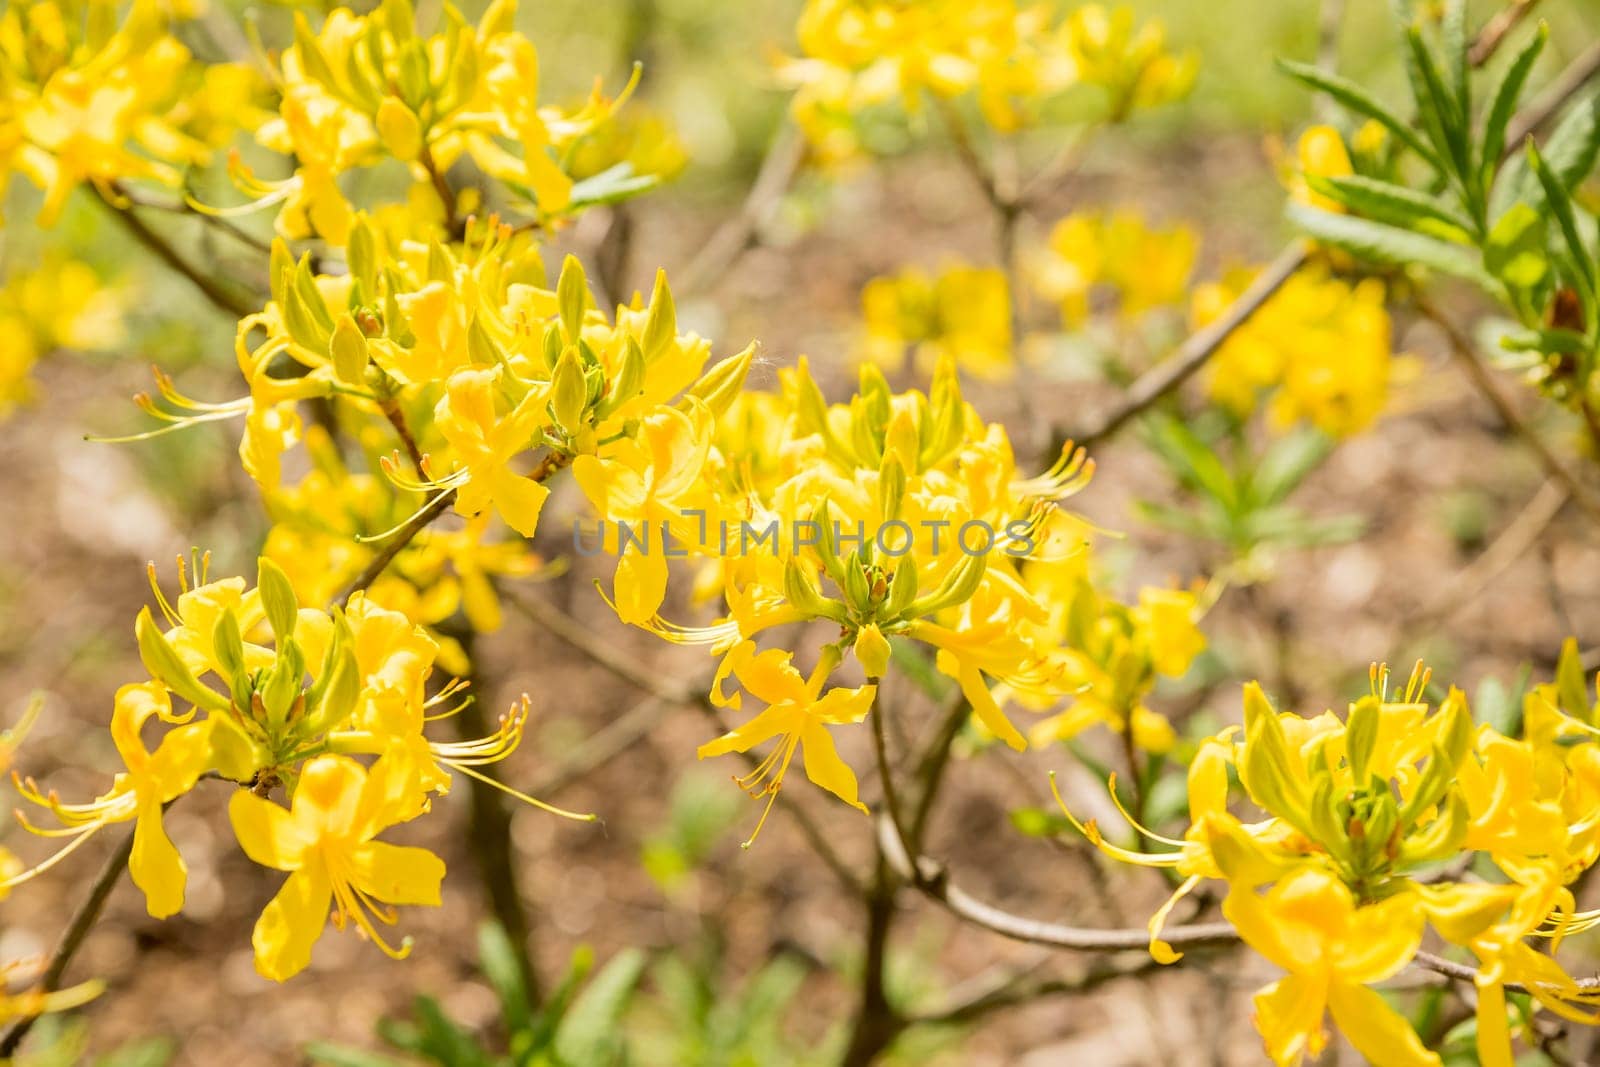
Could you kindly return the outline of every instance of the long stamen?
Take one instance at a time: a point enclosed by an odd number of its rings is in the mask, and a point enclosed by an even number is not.
[[[557,807],[521,792],[492,777],[473,770],[470,766],[442,760],[448,765],[468,776],[492,786],[521,801],[552,814],[577,821],[592,822],[598,821],[598,815],[594,813],[578,813]]]

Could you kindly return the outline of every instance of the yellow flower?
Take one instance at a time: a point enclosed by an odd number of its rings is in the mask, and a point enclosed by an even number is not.
[[[450,377],[435,414],[435,422],[460,465],[440,482],[456,486],[456,511],[470,517],[492,507],[504,522],[525,537],[532,537],[549,490],[539,482],[511,470],[508,461],[528,450],[543,419],[545,394],[532,390],[503,417],[496,414],[496,385],[500,376],[498,369],[461,370]]]
[[[870,685],[849,689],[838,687],[821,691],[838,659],[838,652],[831,645],[808,680],[792,666],[792,653],[776,649],[757,653],[753,641],[739,644],[721,665],[713,689],[713,701],[720,706],[740,708],[740,692],[724,697],[720,686],[731,673],[743,689],[769,705],[748,721],[697,749],[699,759],[748,750],[776,736],[782,740],[752,772],[736,780],[754,796],[769,798],[761,819],[746,845],[754,841],[774,803],[792,758],[799,752],[808,779],[864,813],[867,809],[859,800],[856,776],[839,755],[827,726],[861,722],[872,708],[877,687]]]
[[[439,905],[444,863],[424,848],[393,845],[373,839],[384,830],[417,814],[408,786],[409,773],[391,757],[381,758],[369,772],[349,757],[323,756],[306,763],[289,810],[244,790],[234,793],[229,806],[230,821],[242,848],[257,864],[292,873],[256,922],[252,939],[258,973],[280,982],[304,970],[333,908],[335,925],[341,928],[348,922],[391,957],[402,958],[410,952],[409,937],[396,948],[385,941],[372,922],[394,923],[391,905]]]
[[[1280,1067],[1293,1067],[1306,1055],[1317,1057],[1325,1046],[1323,1015],[1329,1013],[1352,1045],[1378,1067],[1438,1067],[1440,1057],[1423,1046],[1406,1020],[1366,985],[1391,977],[1412,959],[1420,945],[1424,918],[1419,896],[1407,891],[1375,903],[1358,905],[1348,888],[1327,872],[1307,868],[1285,878],[1262,894],[1248,888],[1234,888],[1223,903],[1224,914],[1246,943],[1289,974],[1255,995],[1256,1021],[1270,1058]]]
[[[1096,295],[1103,292],[1116,298],[1119,316],[1128,321],[1155,310],[1182,303],[1197,254],[1198,241],[1193,231],[1183,224],[1163,229],[1151,225],[1135,210],[1125,209],[1112,212],[1079,212],[1061,219],[1052,229],[1047,246],[1031,258],[1029,272],[1036,290],[1060,306],[1064,326],[1080,328],[1089,318]]]
[[[979,268],[956,264],[931,277],[916,268],[909,268],[894,277],[873,278],[861,292],[865,333],[861,356],[891,372],[905,364],[908,352],[914,352],[918,369],[927,374],[948,354],[963,369],[982,379],[1004,379],[1014,373],[1010,297],[1005,273],[994,268]]]
[[[175,715],[167,688],[155,681],[124,686],[117,692],[111,722],[111,737],[127,769],[118,775],[111,790],[87,804],[63,804],[54,795],[42,796],[30,781],[22,790],[25,798],[48,809],[68,827],[62,833],[75,836],[74,842],[34,869],[12,877],[7,884],[24,880],[54,865],[105,825],[135,820],[134,844],[129,863],[130,876],[145,895],[149,915],[162,919],[182,909],[187,869],[163,827],[163,806],[191,789],[210,764],[213,720],[189,723],[194,713]],[[177,726],[166,734],[153,752],[147,749],[139,734],[151,717]]]
[[[1263,393],[1270,392],[1272,423],[1281,428],[1305,421],[1333,436],[1347,437],[1373,424],[1387,403],[1391,387],[1407,375],[1412,362],[1393,353],[1391,320],[1386,308],[1383,282],[1368,278],[1353,285],[1328,275],[1325,268],[1311,268],[1297,273],[1222,345],[1212,360],[1208,388],[1213,398],[1243,417],[1254,411]],[[1193,321],[1202,326],[1216,319],[1248,283],[1248,276],[1236,273],[1220,284],[1198,287],[1193,298]]]
[[[702,491],[699,484],[711,446],[711,416],[703,405],[695,404],[688,413],[663,406],[644,419],[635,438],[623,439],[605,457],[579,456],[573,464],[573,475],[598,513],[609,523],[608,536],[619,537],[619,558],[613,587],[615,608],[623,622],[644,626],[654,617],[664,599],[668,577],[666,532],[683,542],[673,553],[696,541],[696,525],[684,515]],[[625,535],[620,530],[624,523],[639,536]]]
[[[1146,641],[1153,666],[1158,673],[1172,677],[1180,677],[1187,671],[1194,658],[1206,647],[1206,638],[1195,623],[1199,613],[1194,593],[1182,590],[1146,587],[1140,591],[1139,602],[1132,615]]]
[[[1342,136],[1337,129],[1326,125],[1316,125],[1303,132],[1297,144],[1297,169],[1290,180],[1291,195],[1298,201],[1322,210],[1341,213],[1345,210],[1342,204],[1313,190],[1305,178],[1312,176],[1327,178],[1348,176],[1353,173],[1350,156]]]

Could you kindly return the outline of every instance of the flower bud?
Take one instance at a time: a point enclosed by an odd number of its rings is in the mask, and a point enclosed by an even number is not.
[[[375,124],[380,138],[386,150],[398,160],[409,162],[416,159],[422,150],[422,133],[419,118],[405,103],[395,96],[385,96],[377,109]]]
[[[891,653],[890,644],[875,624],[870,624],[859,629],[854,646],[855,655],[869,678],[883,678],[888,670]]]

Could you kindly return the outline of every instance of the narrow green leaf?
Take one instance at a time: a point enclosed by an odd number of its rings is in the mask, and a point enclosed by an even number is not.
[[[1481,266],[1476,250],[1454,243],[1418,234],[1370,220],[1318,210],[1302,204],[1291,204],[1288,213],[1291,222],[1310,236],[1367,260],[1401,266],[1418,265],[1469,280],[1493,294],[1500,294],[1495,281]]]
[[[1544,161],[1534,141],[1530,136],[1527,147],[1529,164],[1543,189],[1548,207],[1557,220],[1569,252],[1578,271],[1578,280],[1586,296],[1592,300],[1595,290],[1595,269],[1593,261],[1583,241],[1568,189]]]
[[[1548,38],[1548,25],[1541,22],[1535,35],[1519,52],[1502,76],[1492,98],[1492,103],[1485,120],[1484,135],[1480,165],[1487,181],[1498,169],[1505,153],[1507,129],[1516,109],[1528,77]]]
[[[1410,125],[1385,108],[1363,88],[1354,82],[1310,65],[1280,58],[1277,65],[1288,75],[1316,90],[1326,93],[1348,109],[1379,122],[1398,140],[1420,156],[1436,170],[1444,171],[1439,156],[1419,138]]]
[[[1307,180],[1313,190],[1348,207],[1356,214],[1415,230],[1420,221],[1426,219],[1442,223],[1461,232],[1463,238],[1475,231],[1474,223],[1433,197],[1393,183],[1357,175],[1334,177],[1307,175]]]

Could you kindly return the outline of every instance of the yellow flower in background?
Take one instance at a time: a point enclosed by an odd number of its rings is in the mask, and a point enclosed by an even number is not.
[[[1138,603],[1132,614],[1149,652],[1152,664],[1157,673],[1171,677],[1178,677],[1186,673],[1194,659],[1206,646],[1206,639],[1196,624],[1201,612],[1194,593],[1186,590],[1146,587],[1140,591]]]
[[[1189,226],[1177,225],[1164,229],[1153,226],[1135,209],[1121,209],[1110,212],[1079,212],[1063,218],[1053,227],[1047,245],[1032,256],[1028,265],[1032,284],[1041,295],[1060,306],[1064,325],[1073,329],[1085,325],[1101,297],[1114,302],[1119,315],[1128,321],[1155,310],[1182,304],[1198,251],[1198,240]]]
[[[737,781],[754,796],[769,797],[761,822],[746,844],[755,840],[780,790],[789,765],[798,752],[808,779],[864,813],[867,809],[859,800],[856,775],[840,756],[827,726],[861,722],[872,708],[877,687],[870,685],[849,689],[837,687],[822,691],[829,675],[838,662],[838,652],[830,647],[808,679],[792,666],[793,654],[776,648],[757,653],[754,642],[746,641],[737,646],[720,666],[711,696],[718,705],[739,709],[741,693],[723,696],[722,683],[732,674],[743,690],[768,704],[764,710],[717,739],[699,747],[697,754],[701,759],[733,752],[745,752],[775,737],[781,741],[755,769]]]
[[[1327,872],[1308,868],[1288,876],[1263,893],[1240,886],[1229,891],[1222,910],[1247,944],[1289,974],[1254,995],[1255,1017],[1270,1059],[1280,1067],[1293,1067],[1306,1056],[1318,1057],[1327,1043],[1322,1020],[1328,1012],[1354,1047],[1378,1067],[1437,1067],[1441,1059],[1422,1044],[1408,1022],[1367,985],[1393,976],[1415,956],[1423,934],[1424,916],[1419,894],[1407,891],[1378,902],[1358,906],[1349,889]]]
[[[1368,428],[1381,415],[1394,385],[1408,377],[1414,361],[1393,351],[1393,326],[1385,305],[1385,287],[1375,278],[1351,284],[1315,266],[1297,273],[1221,346],[1211,362],[1207,384],[1211,397],[1241,417],[1249,417],[1267,393],[1272,424],[1282,429],[1304,421],[1340,438]],[[1197,327],[1215,320],[1249,283],[1250,272],[1233,272],[1225,281],[1196,288],[1191,313]]]
[[[87,264],[52,251],[36,268],[12,271],[0,289],[0,420],[33,396],[30,372],[37,362],[55,350],[100,351],[112,350],[122,343],[126,334],[124,316],[129,299],[124,289],[104,283],[94,269]]]
[[[1307,176],[1330,178],[1347,176],[1353,173],[1350,155],[1340,131],[1330,126],[1319,125],[1308,128],[1301,136],[1297,145],[1296,166],[1289,178],[1291,196],[1296,200],[1326,211],[1342,213],[1345,209],[1342,204],[1314,191],[1306,181]]]
[[[1101,4],[1086,4],[1071,12],[1063,31],[1079,79],[1084,83],[1098,86],[1107,92],[1113,122],[1133,111],[1157,107],[1184,98],[1192,88],[1198,68],[1198,56],[1192,52],[1177,56],[1166,48],[1164,23],[1154,17],[1140,24],[1133,9],[1123,4],[1109,10]]]
[[[377,834],[418,814],[407,787],[408,771],[392,756],[381,758],[370,771],[348,757],[324,756],[307,763],[288,809],[243,790],[235,792],[229,803],[230,821],[242,848],[257,864],[291,873],[256,923],[252,939],[258,973],[281,983],[304,969],[333,909],[334,925],[342,929],[348,922],[391,957],[401,958],[410,953],[410,938],[392,947],[372,922],[392,923],[387,905],[439,905],[444,863],[429,850],[376,841]]]
[[[904,367],[910,354],[920,372],[927,375],[948,354],[962,370],[987,380],[1002,380],[1014,374],[1011,304],[1006,276],[1001,270],[955,264],[932,276],[917,268],[907,268],[896,275],[872,279],[862,290],[864,329],[861,357],[891,372]]]

